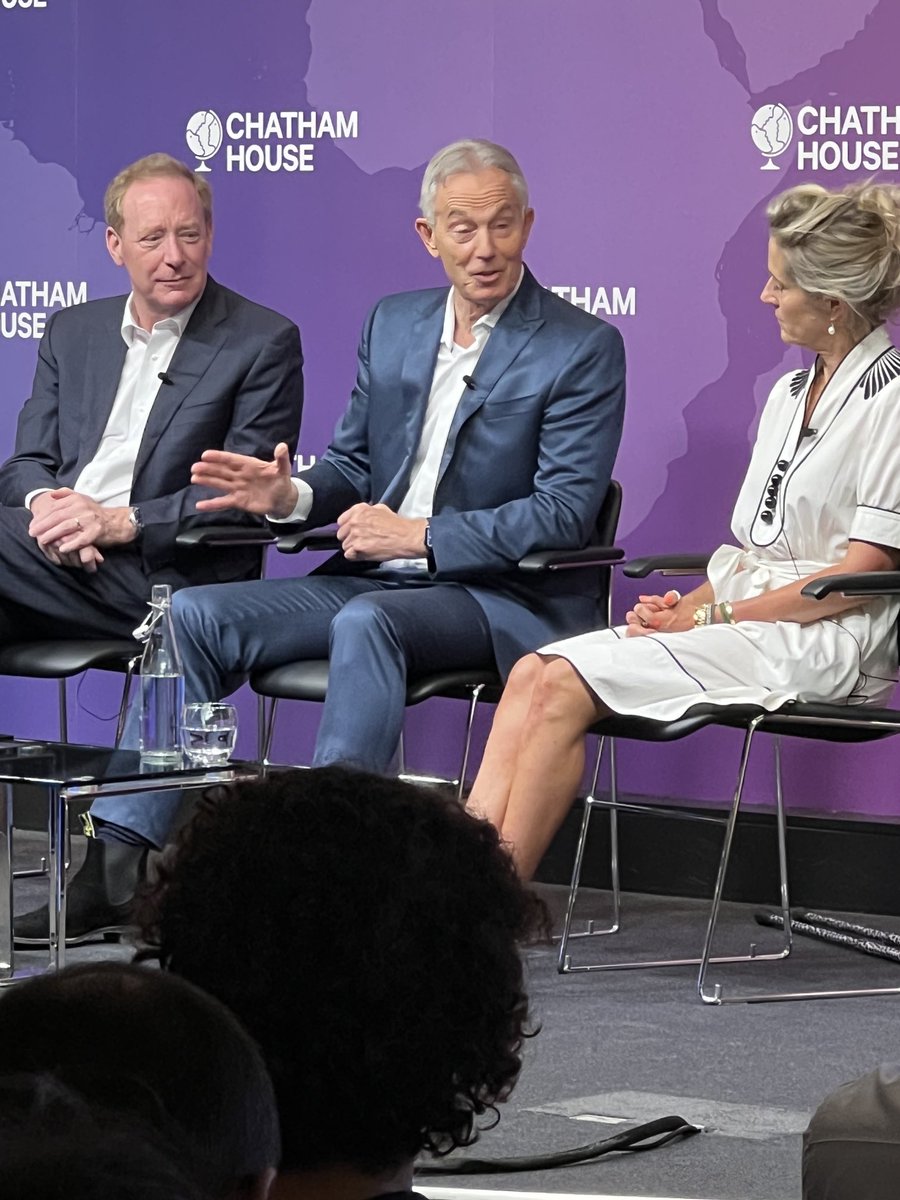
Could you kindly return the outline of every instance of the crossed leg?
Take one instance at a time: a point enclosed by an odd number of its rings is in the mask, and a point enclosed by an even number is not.
[[[530,879],[574,798],[584,770],[585,733],[592,724],[609,713],[568,661],[560,657],[531,654],[520,660],[512,670],[499,705],[480,768],[467,804],[470,810],[494,824],[508,845],[522,879]]]

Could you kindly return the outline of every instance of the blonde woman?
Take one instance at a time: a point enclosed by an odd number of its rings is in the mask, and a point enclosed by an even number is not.
[[[853,598],[805,599],[800,591],[809,580],[828,574],[893,569],[900,561],[900,356],[883,323],[900,308],[900,188],[868,184],[833,192],[817,185],[795,186],[769,205],[768,279],[760,297],[777,319],[783,341],[815,352],[813,367],[789,373],[774,386],[763,412],[754,450],[732,517],[735,544],[721,546],[710,559],[707,581],[688,595],[642,596],[623,626],[550,644],[516,663],[504,693],[469,802],[469,808],[490,820],[510,845],[522,878],[530,878],[575,796],[584,768],[584,731],[611,713],[672,720],[697,703],[754,703],[772,711],[791,699],[861,703],[883,701],[894,687],[897,671],[896,621],[899,600]]]

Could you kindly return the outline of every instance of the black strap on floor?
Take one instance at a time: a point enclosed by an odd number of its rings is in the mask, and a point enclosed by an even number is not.
[[[791,929],[798,934],[895,962],[900,962],[900,949],[896,935],[890,933],[810,912],[791,912]],[[755,914],[755,920],[761,925],[783,928],[784,923],[780,911],[760,911]]]
[[[416,1163],[415,1175],[448,1175],[493,1174],[540,1170],[587,1162],[613,1152],[641,1152],[657,1149],[678,1138],[686,1138],[701,1132],[703,1127],[692,1124],[680,1116],[672,1115],[648,1122],[601,1140],[567,1150],[534,1155],[505,1158],[482,1159],[470,1157],[460,1157],[438,1164],[432,1162]]]

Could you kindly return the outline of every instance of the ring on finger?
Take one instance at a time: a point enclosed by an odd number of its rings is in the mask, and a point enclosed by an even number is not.
[[[75,517],[75,525],[78,530],[82,530],[83,528],[82,524],[79,518]]]

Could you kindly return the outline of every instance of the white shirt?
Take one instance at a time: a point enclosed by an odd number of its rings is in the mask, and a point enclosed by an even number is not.
[[[414,518],[431,517],[438,473],[449,430],[460,401],[467,388],[463,378],[473,373],[492,331],[519,289],[524,273],[524,267],[514,290],[472,325],[474,341],[470,347],[462,347],[454,341],[456,322],[454,307],[454,288],[449,290],[445,307],[444,322],[421,435],[411,471],[408,489],[397,510],[399,516]],[[292,482],[297,492],[297,504],[286,521],[304,521],[312,508],[313,490],[302,478],[294,478]],[[390,559],[380,565],[386,569],[427,569],[427,559]]]
[[[147,421],[160,388],[164,386],[157,376],[167,371],[181,337],[200,298],[172,316],[154,324],[149,333],[137,324],[133,316],[132,294],[126,300],[121,327],[122,337],[128,347],[116,394],[107,423],[95,456],[83,469],[74,483],[74,491],[88,496],[105,508],[129,505],[135,464]],[[25,506],[30,507],[31,499],[47,489],[35,489],[25,497]]]

